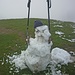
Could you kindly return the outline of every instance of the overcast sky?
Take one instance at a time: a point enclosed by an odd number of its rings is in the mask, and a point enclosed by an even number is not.
[[[27,9],[28,11],[27,4],[28,0],[0,0],[0,19],[4,19],[17,18],[27,18],[27,11],[28,13]],[[52,6],[50,10],[50,13],[51,19],[54,19],[66,21],[71,21],[75,22],[75,0],[52,0]],[[48,0],[31,0],[31,10],[30,17],[33,18],[47,18],[47,2],[46,1]]]

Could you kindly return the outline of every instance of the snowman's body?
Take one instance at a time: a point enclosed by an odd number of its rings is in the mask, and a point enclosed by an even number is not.
[[[50,62],[50,50],[52,45],[52,41],[51,40],[49,44],[48,41],[50,37],[52,35],[49,33],[48,26],[44,25],[44,26],[37,27],[35,30],[35,38],[33,39],[34,38],[30,38],[30,44],[26,50],[25,53],[25,58],[27,66],[31,69],[31,71],[35,72],[36,71],[41,71],[46,69],[46,67]]]

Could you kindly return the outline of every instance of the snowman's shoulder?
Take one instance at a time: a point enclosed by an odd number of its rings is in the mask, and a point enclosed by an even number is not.
[[[32,45],[36,43],[36,39],[34,38],[30,38],[30,45]]]

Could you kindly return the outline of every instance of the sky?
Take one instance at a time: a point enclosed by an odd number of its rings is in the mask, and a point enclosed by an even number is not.
[[[0,19],[5,19],[20,18],[27,18],[28,8],[27,9],[27,4],[28,0],[0,0]],[[75,22],[75,0],[51,0],[52,6],[50,10],[50,18],[53,19],[64,21],[70,21]],[[47,18],[47,0],[31,0],[31,7],[30,14],[30,18]]]

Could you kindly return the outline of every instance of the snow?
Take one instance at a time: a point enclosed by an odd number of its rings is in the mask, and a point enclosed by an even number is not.
[[[17,71],[18,73],[18,69],[22,69],[20,70],[27,68],[28,66],[30,70],[34,73],[35,71],[39,72],[37,71],[41,71],[45,70],[48,64],[51,63],[50,68],[51,66],[52,74],[53,75],[57,74],[56,73],[55,69],[56,71],[56,64],[60,64],[58,63],[65,64],[69,64],[67,63],[72,62],[70,58],[71,58],[71,56],[66,50],[58,48],[55,48],[51,50],[52,42],[51,40],[49,44],[48,41],[51,36],[51,35],[48,29],[48,26],[44,25],[44,26],[37,27],[35,30],[35,38],[30,38],[30,43],[27,48],[26,50],[20,52],[22,53],[18,55],[13,55],[12,57],[8,56],[10,60],[10,63],[13,64],[14,62],[14,64],[17,69],[16,73]],[[57,31],[54,33],[60,35],[65,34],[63,32]],[[57,73],[58,73],[61,75],[61,73],[60,73],[61,71],[57,71]]]
[[[45,70],[47,65],[49,64],[50,60],[50,52],[52,44],[52,41],[49,42],[51,43],[48,43],[49,37],[52,35],[49,33],[48,26],[44,25],[45,26],[37,27],[35,30],[35,38],[30,38],[30,44],[29,44],[27,49],[24,51],[22,51],[20,55],[14,55],[11,57],[9,57],[12,62],[10,62],[15,64],[15,67],[22,69],[26,68],[29,67],[32,72],[35,72],[36,70],[39,71]],[[26,66],[27,64],[27,67]]]
[[[10,61],[13,61],[9,63],[12,63],[10,64],[14,63],[15,64],[15,68],[16,66],[19,70],[19,68],[22,69],[27,68],[25,64],[25,57],[23,52],[21,52],[21,55],[14,55],[11,57],[9,57]]]
[[[65,33],[62,32],[60,31],[55,31],[55,34],[61,35]]]
[[[70,26],[73,28],[73,32],[71,33],[75,33],[75,24]]]
[[[70,42],[75,42],[75,39],[70,39],[72,40],[65,38],[61,38],[64,39]]]
[[[75,33],[75,29],[74,28],[72,33]]]
[[[56,72],[58,73],[56,74],[61,75],[61,71],[60,70]]]
[[[27,66],[29,67],[32,72],[45,70],[47,65],[49,64],[50,60],[50,51],[52,44],[52,42],[50,42],[50,45],[48,42],[49,38],[51,35],[49,32],[48,27],[46,26],[40,26],[42,27],[37,27],[35,30],[35,38],[30,38],[30,44],[26,50],[25,53],[25,58]]]
[[[70,26],[73,28],[75,28],[75,24],[74,24]]]
[[[55,34],[58,34],[60,38],[64,33],[60,31],[55,31]],[[65,36],[61,38],[64,39],[70,42],[75,42],[75,39],[71,39],[63,38],[66,36],[64,35]],[[61,27],[63,26],[56,25],[53,27]],[[74,31],[71,33],[75,33],[75,29]],[[70,35],[69,34],[69,36],[70,36]]]
[[[55,47],[57,48],[52,49],[51,56],[51,58],[53,61],[54,62],[57,64],[59,63],[63,64],[67,64],[68,62],[72,62],[70,58],[71,58],[71,56],[68,52],[63,49],[59,48]]]
[[[54,25],[54,27],[57,27],[62,28],[64,26],[58,25]]]

